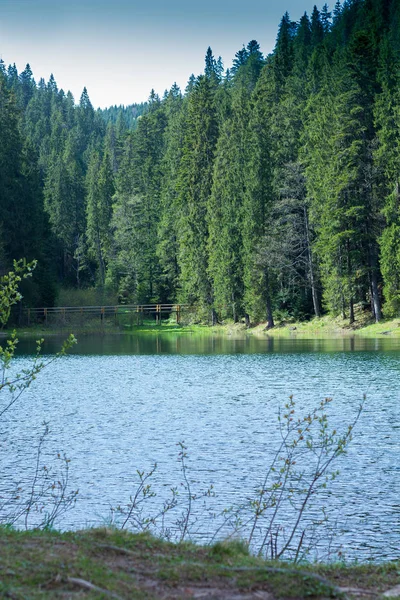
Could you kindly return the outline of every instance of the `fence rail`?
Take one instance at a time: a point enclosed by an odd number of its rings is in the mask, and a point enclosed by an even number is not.
[[[48,324],[51,317],[58,317],[65,321],[69,315],[73,316],[88,317],[94,317],[98,316],[103,322],[105,318],[113,317],[117,323],[120,317],[128,315],[132,317],[136,314],[136,324],[142,324],[145,315],[150,315],[154,316],[157,323],[161,325],[162,316],[176,314],[176,321],[179,325],[181,317],[181,311],[188,307],[188,305],[176,304],[132,304],[128,305],[79,306],[61,307],[26,308],[22,310],[22,314],[24,322],[28,326],[39,321]]]

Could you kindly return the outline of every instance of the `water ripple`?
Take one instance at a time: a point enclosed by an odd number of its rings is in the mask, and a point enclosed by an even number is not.
[[[189,339],[189,351],[185,355],[182,341],[176,342],[172,352],[166,342],[164,351],[153,354],[148,350],[141,354],[137,342],[133,345],[135,353],[126,352],[118,355],[85,353],[66,356],[41,374],[39,379],[2,422],[1,463],[4,474],[18,473],[27,478],[32,465],[32,458],[43,420],[51,422],[51,439],[45,449],[49,459],[54,452],[65,450],[71,459],[72,484],[80,489],[79,500],[75,509],[66,515],[63,527],[76,528],[98,522],[107,515],[110,506],[128,502],[133,489],[136,469],[148,469],[155,461],[159,464],[154,483],[166,488],[179,483],[178,442],[184,440],[188,447],[190,476],[204,488],[211,484],[215,485],[219,506],[227,507],[251,494],[268,466],[277,437],[277,408],[293,393],[300,410],[307,412],[328,395],[334,398],[330,411],[331,423],[339,428],[350,422],[364,393],[367,397],[367,403],[352,444],[340,463],[341,475],[325,498],[328,508],[340,514],[341,541],[345,554],[363,559],[376,558],[400,558],[400,484],[398,459],[400,446],[399,389],[400,354],[397,347],[382,348],[372,340],[360,349],[348,347],[340,340],[326,352],[318,343],[301,345],[289,340],[274,349],[268,341],[261,351],[256,342],[235,343],[231,353],[218,341],[204,354],[194,350]],[[18,369],[22,368],[27,359],[23,355],[18,360]]]

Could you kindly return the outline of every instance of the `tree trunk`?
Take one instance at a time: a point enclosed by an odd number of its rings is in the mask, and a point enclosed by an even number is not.
[[[308,219],[307,208],[304,204],[304,215],[306,234],[307,249],[309,268],[309,272],[311,289],[315,316],[319,318],[321,316],[320,305],[317,291],[316,286],[313,263],[312,256],[310,239],[309,230],[309,224]]]
[[[245,313],[245,324],[247,329],[250,328],[250,317],[248,313]]]
[[[102,250],[101,243],[100,235],[100,231],[96,228],[96,239],[97,255],[99,266],[99,271],[101,286],[104,286],[105,280],[105,268]]]
[[[376,217],[373,210],[371,210],[365,224],[367,244],[369,275],[371,298],[371,303],[372,313],[376,323],[382,319],[381,302],[378,284],[378,246],[374,229],[374,220]],[[372,209],[374,205],[373,198],[373,171],[368,171],[369,175],[366,180],[369,200]],[[372,155],[371,157],[371,165],[372,163]]]
[[[347,273],[348,281],[351,282],[350,288],[350,292],[353,293],[352,270],[351,258],[350,251],[350,243],[348,238],[346,243],[347,255]],[[350,310],[349,319],[349,324],[351,325],[355,322],[354,311],[354,299],[352,295],[349,304],[349,312]]]
[[[232,308],[233,318],[233,322],[236,323],[238,322],[238,319],[236,309],[236,303],[233,303]]]
[[[103,287],[105,283],[105,266],[103,258],[101,251],[100,250],[99,259],[99,266],[100,276],[101,286]]]
[[[236,304],[235,300],[234,293],[232,293],[232,308],[233,322],[236,323],[238,322],[238,318],[236,308]]]
[[[268,330],[273,328],[274,326],[274,321],[273,316],[271,299],[269,287],[269,276],[267,268],[265,271],[265,292],[266,306],[267,328]]]
[[[80,286],[80,255],[78,254],[76,261],[77,262],[76,271],[76,279],[77,287],[79,290]]]
[[[341,298],[342,310],[342,317],[344,321],[347,317],[346,318],[345,304],[345,300],[343,294]]]
[[[350,312],[349,317],[349,324],[351,325],[355,322],[354,311],[354,302],[352,297],[350,300],[350,304],[349,308]]]
[[[149,275],[149,301],[152,301],[153,295],[153,271],[152,264],[150,264]]]
[[[369,259],[370,273],[371,295],[371,299],[373,310],[373,314],[376,322],[379,322],[382,318],[381,305],[379,293],[377,272],[378,268],[377,263],[377,256],[376,249],[370,243],[369,248]]]
[[[63,253],[63,272],[62,274],[63,278],[65,277],[68,272],[68,252],[66,248],[64,248]]]
[[[267,296],[266,302],[267,320],[267,328],[268,330],[274,328],[274,320],[273,318],[272,307],[269,293]]]

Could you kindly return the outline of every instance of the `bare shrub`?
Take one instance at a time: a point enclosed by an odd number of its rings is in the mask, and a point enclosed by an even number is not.
[[[50,528],[74,505],[78,491],[68,491],[69,475],[69,459],[63,454],[58,454],[56,460],[58,468],[48,467],[42,464],[42,450],[49,432],[48,424],[44,422],[43,431],[36,449],[35,465],[31,483],[28,487],[20,482],[8,482],[3,478],[1,485],[0,510],[0,524],[40,528]],[[66,353],[77,340],[71,334],[63,344],[59,353],[46,361],[41,356],[43,339],[36,341],[36,352],[29,365],[19,372],[15,371],[14,360],[18,342],[15,330],[0,348],[0,419],[8,412],[35,380],[41,371]],[[28,263],[24,260],[14,262],[14,270],[0,278],[0,327],[4,327],[10,315],[11,307],[21,299],[18,287],[20,282],[31,275],[37,262]]]
[[[329,536],[329,516],[324,505],[325,492],[339,474],[336,463],[339,457],[345,453],[363,408],[364,400],[360,404],[351,423],[341,432],[329,427],[328,408],[333,399],[325,398],[313,412],[297,417],[295,400],[291,396],[278,415],[279,443],[273,454],[262,480],[252,496],[244,500],[240,505],[218,510],[212,505],[215,494],[212,486],[205,490],[193,490],[188,471],[187,449],[183,442],[179,443],[178,461],[180,466],[181,482],[179,486],[170,488],[170,496],[160,504],[156,502],[158,495],[151,482],[157,468],[156,463],[148,472],[137,471],[139,483],[128,504],[111,509],[112,521],[117,527],[128,528],[134,531],[148,530],[159,537],[178,542],[197,539],[201,530],[201,541],[211,543],[221,539],[241,538],[252,551],[266,558],[299,561],[315,550],[321,538],[320,531]],[[210,533],[205,534],[206,524]]]

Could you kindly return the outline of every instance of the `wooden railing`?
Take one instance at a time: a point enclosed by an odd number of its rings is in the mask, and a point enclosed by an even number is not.
[[[62,321],[66,321],[68,316],[72,316],[84,318],[94,318],[98,316],[102,322],[107,318],[114,318],[117,324],[120,317],[128,315],[131,317],[131,324],[133,324],[133,318],[136,314],[136,324],[142,324],[145,315],[154,315],[157,324],[161,325],[162,316],[176,314],[176,321],[179,325],[181,317],[181,311],[188,307],[187,305],[175,304],[133,304],[132,305],[96,306],[47,307],[39,308],[25,308],[22,312],[25,324],[28,326],[40,322],[47,325],[52,317],[57,317]]]

